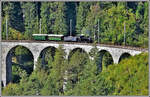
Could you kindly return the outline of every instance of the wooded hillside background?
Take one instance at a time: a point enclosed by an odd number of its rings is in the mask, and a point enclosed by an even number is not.
[[[31,40],[32,38],[32,34],[35,33],[39,33],[40,23],[40,18],[41,20],[42,29],[41,27],[41,33],[47,33],[62,34],[66,35],[69,34],[70,24],[70,19],[72,19],[72,25],[73,35],[81,34],[90,35],[93,39],[95,34],[95,41],[98,41],[98,35],[99,35],[100,39],[99,38],[100,43],[105,43],[120,44],[118,45],[124,44],[124,26],[126,30],[126,45],[148,47],[148,2],[2,2],[2,39],[5,40],[6,38],[6,20],[7,18],[8,28],[7,26],[8,32],[8,39],[11,40],[15,40],[22,39]],[[98,34],[98,22],[99,20],[99,25],[100,33]]]

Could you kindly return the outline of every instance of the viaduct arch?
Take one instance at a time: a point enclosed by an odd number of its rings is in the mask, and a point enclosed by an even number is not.
[[[97,64],[100,71],[103,70],[104,67],[102,65],[102,61],[104,56],[107,54],[108,56],[107,55],[108,60],[106,61],[110,61],[109,64],[106,65],[108,65],[114,63],[113,56],[112,58],[113,55],[108,51],[103,49],[99,51],[98,54],[98,58],[99,56],[98,60],[95,60],[99,63]],[[108,58],[109,57],[111,58]]]
[[[6,70],[7,68],[6,63],[6,59],[7,55],[11,49],[19,45],[22,46],[23,46],[30,50],[33,56],[34,62],[35,65],[41,53],[45,48],[50,47],[58,48],[60,46],[58,45],[63,45],[64,48],[66,53],[66,58],[68,58],[70,52],[77,48],[81,48],[82,49],[87,53],[89,54],[90,50],[94,47],[91,45],[84,44],[78,43],[79,44],[63,43],[64,44],[60,43],[55,42],[57,43],[52,42],[54,43],[48,42],[39,42],[41,43],[33,42],[28,43],[30,42],[2,42],[2,52],[1,56],[2,60],[1,65],[2,63],[2,81],[4,85],[5,86],[6,86],[6,82],[9,82],[10,79],[6,77],[7,70]],[[104,46],[99,45],[97,46],[98,50],[99,51],[100,51],[104,50],[109,52],[112,57],[114,63],[118,63],[121,55],[125,53],[127,53],[133,56],[137,54],[139,54],[143,52],[147,51],[149,50],[142,50],[130,49],[118,47],[114,47]],[[34,68],[36,68],[35,66],[34,64]]]
[[[12,63],[13,65],[12,59],[15,54],[15,49],[19,46],[21,45],[16,45],[16,46],[11,48],[6,55],[6,77],[7,81],[6,79],[6,84],[9,83],[10,79],[11,81],[12,75]],[[23,46],[20,47],[24,50],[26,50],[30,53],[31,57],[30,59],[33,59],[34,61],[33,56],[32,52],[27,48],[28,47]],[[20,61],[22,63],[19,59],[18,61]],[[21,52],[22,52],[22,51],[21,50]],[[27,57],[27,59],[28,59],[28,58]],[[22,60],[22,59],[21,58],[21,60]],[[11,68],[10,69],[10,67],[11,67]],[[32,68],[32,70],[33,70],[33,69]]]

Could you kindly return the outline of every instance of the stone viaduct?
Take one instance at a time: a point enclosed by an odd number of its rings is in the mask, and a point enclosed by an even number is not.
[[[2,51],[1,57],[2,59],[1,65],[2,69],[2,81],[5,87],[6,85],[6,84],[10,82],[11,78],[11,65],[12,65],[11,63],[6,61],[6,58],[10,58],[11,56],[9,54],[10,51],[17,46],[23,46],[30,50],[33,56],[34,60],[34,65],[37,61],[39,56],[42,51],[43,50],[48,47],[53,47],[58,48],[60,44],[59,42],[26,42],[28,41],[20,42],[11,42],[5,41],[1,43]],[[139,49],[130,48],[118,46],[108,46],[104,45],[106,46],[99,44],[101,45],[97,45],[98,50],[100,51],[104,50],[108,52],[109,52],[112,57],[114,63],[118,63],[121,56],[125,53],[127,53],[133,56],[137,54],[141,54],[139,53],[143,52],[147,51],[146,52],[149,50]],[[68,58],[69,53],[73,50],[77,48],[81,48],[82,49],[86,52],[89,53],[90,51],[93,47],[91,44],[81,43],[73,43],[75,44],[69,43],[61,43],[61,46],[62,44],[64,48],[67,55],[66,55]],[[34,67],[35,69],[35,64]]]

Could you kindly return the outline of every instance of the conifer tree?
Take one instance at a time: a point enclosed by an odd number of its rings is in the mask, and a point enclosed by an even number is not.
[[[38,2],[23,2],[22,5],[23,12],[25,25],[25,33],[24,34],[26,39],[31,39],[32,38],[32,34],[34,34],[38,32],[39,32],[39,21],[38,20],[39,16],[38,13],[39,15],[38,10]]]
[[[7,26],[8,36],[11,40],[13,37],[11,37],[17,33],[13,33],[13,32],[9,30],[12,29],[18,31],[21,35],[22,31],[23,33],[25,29],[24,26],[23,16],[22,9],[20,3],[21,2],[3,2],[2,5],[3,5],[2,14],[3,19],[2,24],[3,24],[2,27],[2,33],[3,31],[2,36],[2,38],[6,38],[6,18],[7,20]]]
[[[66,11],[66,6],[64,2],[56,2],[57,8],[55,14],[55,20],[53,28],[54,33],[59,34],[60,34],[66,35],[67,33],[67,28],[68,30],[67,26],[66,21],[65,9]]]
[[[99,2],[98,4],[97,2],[93,4],[90,6],[90,11],[88,12],[85,25],[87,30],[89,31],[89,35],[93,38],[94,41],[98,41],[97,40],[98,31],[97,33],[98,29],[97,31],[98,25],[97,24],[99,17],[100,19],[101,13]]]
[[[41,5],[41,14],[40,12],[41,16],[41,26],[42,24],[41,29],[41,33],[44,33],[42,34],[47,33],[45,34],[49,33],[50,33],[51,26],[50,17],[50,6],[49,2],[42,2]]]
[[[79,49],[80,50],[78,50],[72,54],[71,58],[68,60],[67,73],[67,87],[66,85],[67,89],[65,90],[70,90],[74,88],[75,87],[77,83],[79,83],[80,80],[82,80],[83,70],[84,72],[85,67],[89,61],[88,56],[86,53]]]
[[[22,10],[21,7],[20,2],[11,2],[10,5],[10,10],[8,10],[8,14],[9,22],[10,27],[11,27],[21,32],[25,31],[24,30],[23,16]]]
[[[57,51],[56,52],[54,59],[53,65],[51,71],[50,75],[49,76],[47,81],[46,81],[43,91],[41,92],[45,94],[42,95],[62,95],[64,92],[64,77],[66,69],[64,68],[66,68],[65,53],[63,48],[64,47],[60,45]]]
[[[77,16],[76,23],[76,33],[78,34],[80,34],[83,33],[81,34],[86,33],[81,31],[84,30],[85,26],[85,23],[87,15],[87,14],[89,11],[91,3],[87,2],[79,2],[79,6],[75,9],[77,9],[77,14],[76,18]]]

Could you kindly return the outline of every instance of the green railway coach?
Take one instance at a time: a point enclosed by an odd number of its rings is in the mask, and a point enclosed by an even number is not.
[[[47,40],[47,38],[48,34],[34,34],[32,35],[34,40]]]
[[[48,34],[48,35],[47,39],[51,41],[62,41],[63,39],[63,35],[59,34],[60,35],[54,34]]]
[[[32,35],[34,40],[43,40],[56,41],[63,41],[63,38],[64,36],[60,34],[34,34]]]

